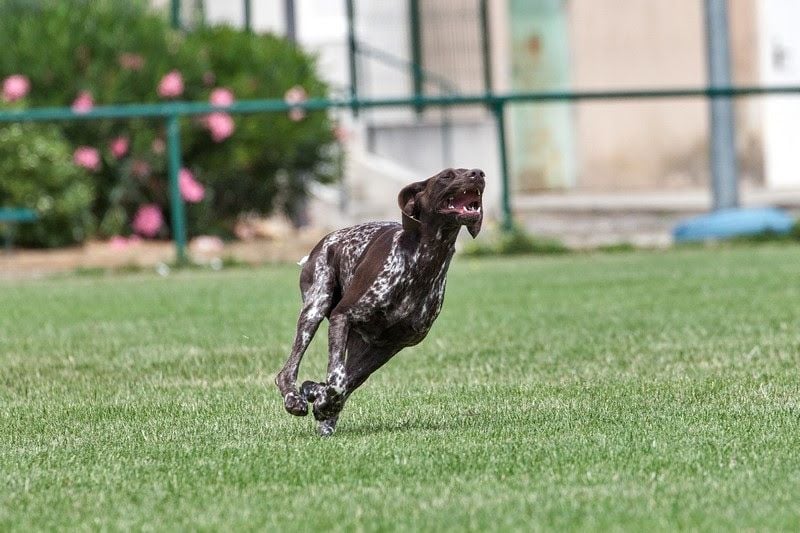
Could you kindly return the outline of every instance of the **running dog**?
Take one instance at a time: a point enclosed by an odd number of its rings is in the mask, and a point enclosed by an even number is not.
[[[483,218],[482,200],[485,184],[485,173],[479,169],[445,169],[429,179],[408,185],[399,192],[398,200],[403,222],[378,222],[362,224],[335,231],[323,238],[301,262],[300,286],[303,303],[291,352],[286,363],[274,380],[284,400],[285,409],[292,415],[306,416],[310,402],[322,436],[332,436],[340,413],[347,399],[369,376],[403,348],[417,344],[425,338],[442,307],[447,273],[461,226],[465,226],[474,239],[479,233]],[[329,319],[329,355],[327,380],[323,382],[305,381],[298,390],[296,383],[300,361],[324,317]]]

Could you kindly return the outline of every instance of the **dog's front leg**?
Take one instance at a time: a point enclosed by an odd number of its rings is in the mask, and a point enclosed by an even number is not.
[[[315,418],[319,421],[326,421],[336,417],[343,407],[347,396],[345,367],[344,363],[349,329],[349,322],[347,316],[343,313],[332,314],[329,320],[329,351],[328,374],[326,383],[317,389],[313,403],[313,410]],[[330,434],[335,426],[335,420],[330,429]],[[323,429],[322,424],[319,431],[324,434]]]
[[[297,329],[291,353],[286,363],[274,380],[284,400],[285,409],[291,414],[298,416],[305,416],[308,411],[306,399],[297,391],[295,385],[301,360],[320,324],[331,305],[330,292],[318,291],[321,296],[310,298],[306,301],[298,319]]]
[[[356,332],[348,331],[347,354],[343,374],[337,373],[336,379],[340,379],[344,375],[344,381],[341,385],[342,392],[338,404],[339,411],[333,416],[319,421],[319,433],[323,436],[329,436],[334,432],[341,410],[345,402],[355,390],[361,386],[371,374],[390,359],[397,352],[399,348],[379,347],[371,345],[363,340]],[[307,381],[302,384],[301,392],[315,407],[315,415],[319,412],[316,408],[317,404],[317,399],[326,396],[331,397],[327,384]],[[324,406],[330,400],[321,400],[319,405]]]

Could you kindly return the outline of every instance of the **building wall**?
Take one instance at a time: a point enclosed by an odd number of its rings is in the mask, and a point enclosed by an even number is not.
[[[612,89],[704,86],[706,82],[705,27],[702,0],[490,0],[494,90]],[[516,189],[525,193],[546,190],[612,191],[698,188],[708,184],[708,104],[704,98],[669,100],[586,102],[575,104],[514,105],[507,110],[513,179]],[[366,110],[358,117],[370,149],[424,174],[443,164],[461,165],[465,159],[490,162],[495,167],[497,159],[492,116],[480,107],[451,111],[455,143],[451,160],[445,162],[440,133],[441,113],[431,108],[420,114],[411,109]],[[465,95],[480,92],[483,86],[477,0],[419,0],[422,13],[422,54],[425,68],[453,81]],[[344,0],[296,0],[298,36],[302,45],[318,55],[322,73],[339,92],[346,89],[348,78]],[[356,27],[359,40],[403,60],[410,59],[409,0],[356,0]],[[734,82],[742,84],[759,83],[757,8],[759,0],[731,0],[730,8]],[[762,98],[742,98],[736,102],[740,166],[746,182],[763,184]],[[413,91],[409,70],[362,56],[359,60],[359,92],[366,97],[404,96]],[[253,19],[256,30],[283,32],[283,1],[274,0],[254,1]],[[241,22],[241,2],[204,0],[209,22]],[[428,83],[425,89],[434,94],[440,90]],[[529,23],[521,24],[520,13],[529,17]]]
[[[535,103],[509,105],[505,111],[509,117],[510,158],[514,187],[517,191],[534,192],[549,189],[567,189],[575,186],[576,176],[573,110],[568,103]],[[564,0],[508,0],[511,75],[510,88],[517,92],[552,92],[569,90],[572,76],[568,32],[568,11],[564,9]]]
[[[669,87],[699,87],[707,84],[703,0],[603,0],[573,0],[565,4],[569,14],[572,57],[572,80],[574,89],[649,89]],[[708,185],[708,104],[704,98],[667,100],[587,102],[576,104],[576,132],[580,165],[578,187],[587,190],[612,190],[697,187]],[[737,0],[730,3],[734,82],[754,82],[756,78],[754,0]],[[740,148],[744,170],[756,176],[759,172],[759,151],[752,148],[752,133],[757,130],[759,102],[743,100],[737,103]]]
[[[758,13],[760,40],[759,51],[762,83],[766,85],[800,85],[800,33],[796,30],[800,16],[800,3],[795,0],[771,0],[760,4]],[[765,166],[768,186],[774,189],[800,189],[800,153],[797,148],[800,143],[800,95],[770,95],[762,98],[763,106],[762,128],[764,141]]]

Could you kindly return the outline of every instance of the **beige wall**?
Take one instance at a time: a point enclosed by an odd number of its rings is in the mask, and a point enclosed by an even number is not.
[[[600,89],[686,87],[699,87],[706,83],[705,27],[702,0],[572,0],[567,4],[569,9],[573,89]],[[575,121],[579,167],[578,187],[587,190],[615,190],[692,187],[708,183],[707,141],[708,107],[704,99],[672,99],[670,100],[585,102],[575,105]],[[757,77],[754,0],[736,0],[730,2],[734,77],[737,83],[753,83]],[[741,149],[752,143],[751,134],[758,119],[753,102],[744,100],[737,104]],[[758,172],[758,161],[744,161],[745,170]]]

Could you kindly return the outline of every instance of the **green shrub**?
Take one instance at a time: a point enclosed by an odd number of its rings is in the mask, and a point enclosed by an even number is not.
[[[93,228],[93,218],[90,209],[94,195],[90,177],[85,171],[73,164],[71,147],[63,137],[59,128],[51,125],[27,124],[11,124],[0,128],[0,206],[34,208],[40,218],[36,223],[19,224],[16,234],[16,242],[22,245],[41,247],[63,246],[83,241]]]
[[[570,250],[557,240],[532,236],[520,228],[515,226],[509,231],[501,232],[486,242],[471,242],[465,248],[464,253],[471,256],[506,255],[539,254],[561,254],[566,253]]]
[[[95,105],[164,101],[156,89],[163,76],[174,69],[181,73],[185,84],[180,100],[207,101],[212,90],[221,86],[232,90],[237,99],[282,98],[288,89],[300,85],[311,98],[326,96],[327,86],[317,77],[313,58],[285,40],[271,35],[258,35],[224,27],[200,29],[188,34],[172,30],[162,13],[152,12],[144,0],[69,0],[5,0],[0,3],[0,74],[26,74],[32,85],[24,106],[70,106],[81,91],[90,91]],[[290,213],[305,195],[308,180],[330,181],[338,176],[341,153],[335,147],[332,125],[326,112],[312,112],[296,123],[283,114],[236,115],[234,135],[220,142],[213,141],[202,117],[186,118],[181,123],[183,163],[206,188],[206,196],[201,203],[187,205],[190,233],[228,233],[240,212],[266,214],[278,209]],[[92,174],[96,195],[92,207],[101,236],[131,232],[130,221],[140,205],[151,202],[160,205],[169,223],[164,125],[159,119],[67,121],[57,124],[73,147],[85,145],[100,149],[103,166]],[[120,135],[130,140],[128,152],[118,159],[110,152],[109,142]]]
[[[792,239],[800,241],[800,220],[796,221],[792,227],[790,234],[792,238]]]
[[[339,176],[338,154],[330,149],[334,140],[330,121],[326,112],[311,112],[301,121],[292,121],[286,113],[235,116],[236,131],[230,142],[216,144],[204,129],[186,125],[182,134],[186,144],[185,156],[212,187],[214,194],[212,201],[214,213],[229,221],[241,212],[267,213],[275,206],[291,216],[298,200],[306,195],[306,183],[309,178],[329,182]],[[204,73],[212,72],[220,80],[227,80],[221,85],[232,90],[238,99],[265,98],[283,99],[287,90],[295,86],[302,86],[310,97],[325,97],[328,87],[315,75],[313,62],[298,48],[272,35],[254,35],[227,27],[212,27],[198,30],[187,35],[182,50],[187,63],[191,61]],[[208,100],[208,89],[193,85],[191,99]]]
[[[617,242],[619,243],[607,244],[601,245],[594,249],[598,252],[609,253],[626,253],[635,251],[638,249],[637,246],[632,243],[628,242]]]

